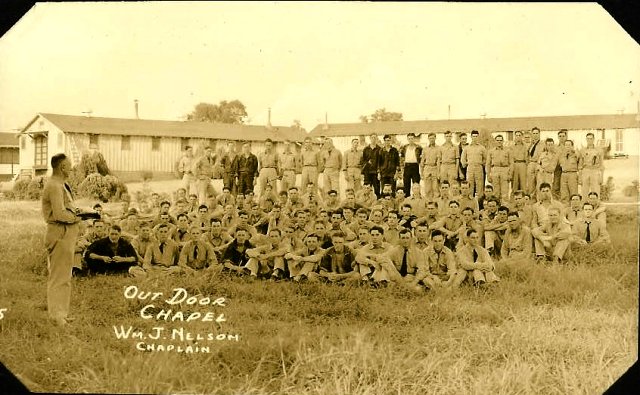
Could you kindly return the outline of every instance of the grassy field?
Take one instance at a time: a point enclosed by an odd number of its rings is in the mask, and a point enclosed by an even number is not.
[[[0,358],[32,391],[130,393],[347,394],[592,394],[604,392],[637,358],[638,286],[637,207],[610,208],[613,248],[607,251],[578,250],[573,264],[561,267],[542,267],[524,261],[497,267],[503,282],[489,289],[465,288],[456,293],[411,294],[395,288],[376,289],[308,284],[250,282],[242,278],[220,277],[189,278],[185,276],[139,282],[123,277],[74,278],[72,313],[77,319],[69,330],[63,331],[51,326],[46,317],[46,267],[42,245],[44,228],[37,203],[0,202],[0,221],[5,225],[0,230],[0,308],[8,308],[0,324]],[[149,301],[125,299],[123,290],[130,285],[169,296],[173,288],[184,287],[191,294],[227,298],[225,307],[172,305],[173,310],[223,312],[227,320],[219,326],[201,322],[180,323],[141,319],[139,312]],[[199,341],[199,346],[210,346],[210,353],[143,352],[135,349],[136,340],[116,338],[113,326],[149,331],[152,327],[183,328],[195,333],[239,334],[239,340]]]

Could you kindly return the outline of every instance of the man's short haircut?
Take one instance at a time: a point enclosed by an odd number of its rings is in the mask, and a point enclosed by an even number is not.
[[[497,198],[492,196],[492,197],[487,198],[484,203],[486,204],[484,205],[488,205],[488,203],[492,202],[496,203],[496,206],[499,206],[499,202]]]
[[[390,214],[393,214],[397,216],[395,217],[399,217],[399,215],[398,211],[394,210],[389,210],[387,214],[387,218]]]
[[[247,228],[243,226],[238,226],[240,227],[237,227],[235,231],[236,235],[237,235],[238,232],[246,232],[248,234],[250,233],[248,229],[249,228]]]
[[[409,234],[411,235],[411,230],[407,228],[404,228],[400,230],[399,233],[400,236],[408,233]]]
[[[167,205],[171,206],[171,203],[167,200],[162,200],[164,201],[160,202],[160,206]]]
[[[479,136],[479,132],[476,130],[472,130],[470,134],[472,135],[470,136]]]
[[[193,197],[197,199],[197,195],[195,194],[189,194],[189,198],[192,198]]]
[[[391,136],[387,134],[386,133],[383,137],[383,140],[391,140]]]
[[[341,231],[337,231],[332,234],[331,238],[345,238],[345,234]]]
[[[354,138],[350,141],[353,143],[355,141],[359,142],[359,139],[358,138]]]
[[[58,153],[53,156],[52,155],[51,162],[50,162],[53,169],[57,169],[64,160],[68,158],[67,157],[64,153]]]
[[[222,221],[220,217],[211,217],[209,223],[211,224],[215,222],[220,223],[222,223]]]
[[[593,195],[597,198],[599,197],[598,193],[594,191],[591,191],[588,195],[588,197],[591,197]]]
[[[432,137],[436,137],[436,134],[433,132],[429,132],[431,133],[428,133],[427,137],[429,138]]]
[[[95,210],[97,208],[102,208],[102,205],[99,203],[95,203],[97,204],[94,204],[92,208]]]
[[[547,143],[549,142],[554,143],[554,142],[553,138],[549,138],[551,137],[548,138],[544,141]]]
[[[460,203],[456,200],[450,200],[448,204],[450,207],[453,203],[454,204],[459,208],[460,207]]]
[[[524,197],[524,191],[522,190],[517,190],[513,192],[514,197],[521,196],[519,197]]]
[[[543,188],[549,188],[550,190],[551,186],[549,183],[545,182],[544,182],[540,184],[539,189],[541,192]]]
[[[265,143],[274,143],[272,142],[274,141],[269,138],[268,137],[265,141]]]
[[[582,200],[582,196],[579,194],[575,193],[576,194],[572,194],[570,197],[570,201],[571,199],[572,201],[573,197],[577,196],[580,199],[578,200]]]
[[[537,127],[533,127],[531,130],[531,132],[536,131],[540,132],[540,129],[536,126]]]
[[[238,217],[243,216],[249,216],[249,213],[246,211],[244,210],[242,210],[238,212]]]
[[[426,202],[428,203],[426,205],[428,209],[428,206],[433,205],[436,207],[434,208],[438,208],[438,203],[439,202],[431,200],[433,201]]]
[[[508,215],[509,209],[509,207],[502,205],[503,206],[499,206],[497,211],[500,212],[506,212]]]
[[[176,219],[178,220],[182,217],[186,218],[187,220],[189,219],[187,214],[185,213],[181,213],[177,215]]]
[[[332,189],[333,190],[330,190],[326,193],[329,195],[333,194],[337,195],[337,191]]]
[[[561,129],[558,131],[558,135],[560,135],[562,133],[567,134],[568,130],[566,129]]]
[[[489,189],[493,191],[494,189],[493,185],[489,184],[486,184],[484,188],[485,189]]]
[[[469,186],[470,186],[470,183],[468,181],[464,180],[460,182],[460,186],[464,185]]]
[[[139,223],[139,228],[151,228],[151,223],[146,221]]]
[[[588,205],[589,207],[590,205],[592,209],[594,208],[593,204],[589,202],[584,202],[582,206],[582,208],[583,208]]]
[[[364,214],[368,216],[369,213],[367,209],[361,207],[360,209],[359,207],[355,214],[357,215],[362,214]]]
[[[472,215],[476,212],[475,211],[472,207],[468,207],[468,206],[464,208],[463,208],[461,212],[462,213],[464,213],[466,211],[470,211]]]
[[[270,229],[268,233],[274,232],[278,232],[279,235],[283,234],[282,233],[280,229],[278,228],[274,228]]]
[[[92,223],[92,225],[96,226],[94,225],[97,223],[101,223],[106,224],[106,222],[102,219],[95,219]]]
[[[203,208],[208,210],[208,206],[206,204],[202,204],[198,206],[198,210],[203,209]]]
[[[345,190],[345,195],[351,193],[355,193],[354,189],[352,188],[348,188],[346,189]]]
[[[157,225],[157,230],[159,230],[163,228],[167,228],[168,230],[169,226],[168,228],[168,224],[160,223],[162,224]]]
[[[298,188],[295,186],[293,186],[289,188],[288,191],[290,192],[292,190],[298,191]]]
[[[468,229],[466,233],[466,236],[469,237],[474,233],[479,234],[479,233],[476,229],[470,228],[472,229]]]
[[[369,233],[371,234],[372,232],[376,230],[382,235],[384,234],[384,229],[382,227],[375,225],[369,229]]]
[[[442,187],[444,185],[450,186],[450,184],[448,180],[444,180],[442,181],[440,186]]]
[[[514,216],[519,218],[520,216],[518,212],[516,211],[509,211],[508,214],[508,218]]]
[[[118,231],[119,233],[122,232],[122,228],[118,225],[116,224],[114,224],[109,227],[109,230],[113,230],[111,229]]]
[[[504,138],[501,134],[497,134],[499,135],[496,135],[494,139],[497,141],[498,138],[502,138],[500,139],[504,140]]]
[[[304,239],[313,238],[319,239],[318,235],[315,233],[308,233],[310,234],[305,235]]]
[[[178,192],[182,190],[183,191],[186,193],[186,189],[182,187],[179,187],[177,190]]]
[[[560,213],[560,209],[557,207],[552,207],[554,206],[550,207],[547,211],[547,213],[551,213],[549,212],[554,211],[558,213],[559,215]]]
[[[444,236],[443,232],[437,229],[436,229],[432,231],[431,234],[430,238],[432,239],[437,236],[441,236],[444,237]]]
[[[590,137],[589,136],[596,138],[595,137],[594,133],[590,132],[589,131],[586,135],[586,137]]]

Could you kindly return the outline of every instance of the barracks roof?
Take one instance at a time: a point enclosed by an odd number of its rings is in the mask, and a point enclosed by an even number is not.
[[[364,123],[319,124],[311,130],[310,136],[325,136],[329,137],[366,135],[373,134],[399,134],[433,132],[444,132],[448,130],[455,132],[469,132],[473,130],[488,130],[494,132],[499,132],[521,130],[529,130],[536,126],[542,130],[551,130],[555,131],[560,129],[577,130],[608,129],[624,129],[640,127],[636,114],[609,114],[603,115],[550,116],[505,118],[467,119],[407,121],[399,121]]]
[[[19,144],[18,137],[18,133],[0,132],[0,147],[15,147],[17,148]]]
[[[229,124],[187,121],[170,121],[77,116],[45,113],[38,113],[22,131],[23,134],[39,116],[44,117],[65,133],[78,133],[164,137],[179,137],[257,141],[263,141],[269,138],[275,141],[282,141],[288,139],[295,141],[302,141],[308,135],[304,132],[291,127],[274,126],[270,129],[264,126],[237,124]]]

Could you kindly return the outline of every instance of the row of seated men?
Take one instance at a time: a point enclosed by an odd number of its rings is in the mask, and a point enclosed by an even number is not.
[[[90,273],[127,272],[136,277],[183,272],[193,273],[202,270],[226,270],[258,277],[340,281],[401,282],[417,289],[442,285],[458,287],[467,277],[472,283],[497,282],[494,261],[502,259],[530,259],[535,254],[538,260],[564,261],[572,245],[584,244],[605,245],[609,242],[604,215],[598,202],[584,202],[576,195],[572,206],[566,207],[551,198],[550,184],[540,185],[539,202],[530,205],[521,191],[514,193],[514,202],[501,204],[497,198],[489,194],[482,203],[483,208],[473,207],[478,201],[464,202],[452,199],[444,204],[429,200],[422,206],[413,195],[396,208],[394,200],[381,199],[368,207],[361,206],[352,194],[335,210],[325,208],[325,201],[298,208],[295,190],[284,205],[268,199],[238,211],[234,205],[218,205],[212,210],[201,204],[197,211],[181,212],[175,218],[170,214],[171,202],[161,202],[156,216],[141,220],[132,208],[124,218],[111,217],[109,225],[103,220],[96,220],[77,244],[78,266],[84,263]]]

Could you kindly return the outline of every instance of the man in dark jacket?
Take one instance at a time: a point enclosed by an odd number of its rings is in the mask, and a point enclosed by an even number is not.
[[[396,173],[400,164],[400,157],[397,149],[391,145],[391,135],[384,135],[383,139],[384,141],[384,145],[380,152],[379,162],[380,182],[383,185],[390,184],[392,187],[392,192],[395,196],[396,182]]]
[[[97,240],[90,245],[85,252],[85,259],[90,273],[95,274],[100,273],[105,274],[126,273],[130,267],[135,266],[138,260],[136,251],[132,245],[125,239],[121,237],[121,228],[117,225],[111,225],[108,231],[108,237],[102,238]]]
[[[253,191],[255,183],[255,179],[258,173],[258,159],[251,151],[250,143],[244,143],[242,149],[242,154],[238,155],[234,158],[232,166],[234,174],[237,179],[238,193],[245,193],[248,191]]]
[[[377,135],[373,134],[370,137],[370,145],[369,145],[363,149],[361,163],[360,167],[364,178],[364,184],[368,184],[372,186],[377,197],[380,198],[380,181],[378,177],[381,148],[378,144],[378,139]]]

